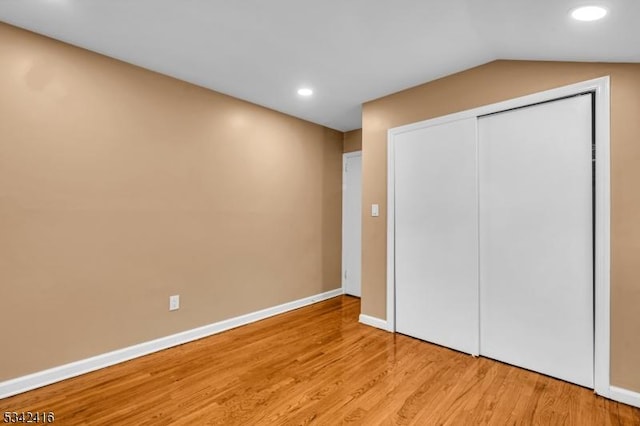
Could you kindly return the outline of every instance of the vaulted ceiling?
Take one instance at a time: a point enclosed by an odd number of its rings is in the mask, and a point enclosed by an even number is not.
[[[497,59],[629,62],[640,62],[640,0],[593,0],[610,10],[606,18],[596,22],[580,22],[570,19],[569,10],[585,3],[579,0],[317,0],[0,0],[0,20],[78,46],[270,108],[342,131],[358,128],[361,124],[361,103],[459,71]],[[303,85],[314,89],[314,95],[305,99],[295,92]]]

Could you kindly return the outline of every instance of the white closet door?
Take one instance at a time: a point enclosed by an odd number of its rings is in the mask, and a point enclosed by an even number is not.
[[[476,118],[426,128],[397,135],[394,140],[395,174],[395,213],[396,331],[468,353],[478,354],[478,277],[476,131]]]
[[[587,387],[593,387],[593,342],[592,209],[592,116],[591,95],[584,95],[479,118],[480,244],[480,351],[482,355],[533,370]]]

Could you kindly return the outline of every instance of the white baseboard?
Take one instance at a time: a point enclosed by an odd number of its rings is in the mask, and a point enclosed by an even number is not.
[[[363,324],[381,329],[386,331],[390,331],[388,325],[387,321],[374,317],[363,314],[360,314],[359,318],[359,322]]]
[[[276,315],[338,296],[344,293],[341,288],[330,291],[236,317],[139,344],[63,365],[6,381],[0,383],[0,399],[4,398],[90,372],[152,353],[199,339]]]
[[[630,405],[640,408],[640,393],[632,391],[626,389],[613,386],[610,386],[610,390],[609,395],[610,399]]]

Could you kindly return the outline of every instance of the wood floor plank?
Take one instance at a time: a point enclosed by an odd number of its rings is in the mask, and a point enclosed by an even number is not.
[[[640,409],[601,398],[587,389],[485,358],[477,358],[402,335],[389,333],[357,323],[361,305],[356,297],[342,296],[285,314],[74,378],[0,401],[0,411],[54,411],[57,425],[337,425],[506,425],[640,425]]]

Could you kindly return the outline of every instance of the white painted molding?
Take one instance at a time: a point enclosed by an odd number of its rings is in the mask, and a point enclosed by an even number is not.
[[[87,373],[172,347],[213,335],[231,329],[335,297],[343,294],[342,287],[334,290],[279,305],[182,332],[99,355],[6,381],[0,383],[0,399],[4,398]]]
[[[640,393],[632,391],[622,388],[611,386],[609,394],[609,398],[614,400],[620,402],[633,406],[640,408]]]
[[[594,390],[605,397],[610,391],[610,248],[610,210],[611,206],[610,193],[611,188],[610,175],[610,80],[608,76],[600,79],[592,80],[595,93],[596,160],[595,245],[595,295],[594,384]]]
[[[363,314],[360,314],[359,318],[359,322],[365,325],[381,329],[387,331],[391,331],[388,326],[387,321],[374,317]]]

